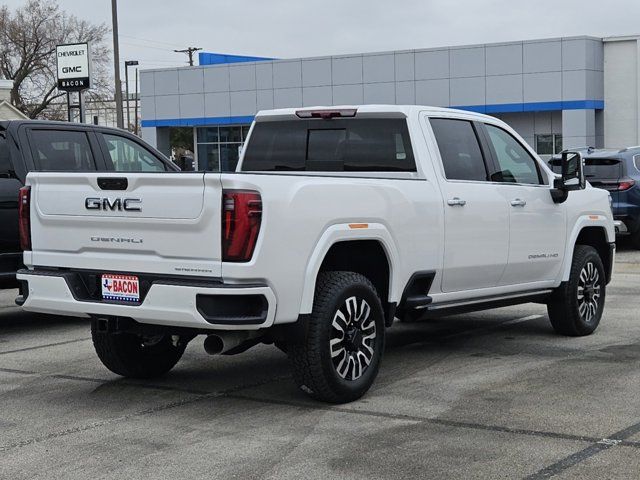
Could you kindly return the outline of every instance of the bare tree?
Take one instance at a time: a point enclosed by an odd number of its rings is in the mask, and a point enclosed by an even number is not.
[[[58,118],[62,109],[56,107],[64,93],[57,90],[55,49],[57,44],[89,42],[92,55],[93,79],[93,89],[89,95],[95,99],[112,98],[112,88],[108,79],[110,50],[106,42],[110,29],[106,24],[93,24],[60,10],[56,0],[29,0],[26,4],[12,12],[7,6],[0,7],[0,75],[15,82],[11,94],[11,103],[17,108],[31,118]]]

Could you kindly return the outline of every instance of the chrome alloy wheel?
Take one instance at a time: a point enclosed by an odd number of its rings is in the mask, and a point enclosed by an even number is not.
[[[600,278],[598,270],[592,262],[588,262],[582,269],[580,273],[577,292],[578,308],[579,314],[583,320],[589,323],[595,318],[599,307],[599,303],[601,295],[601,291]]]
[[[330,342],[330,352],[334,367],[339,376],[346,380],[352,381],[361,377],[373,360],[376,335],[376,321],[371,315],[370,305],[362,298],[351,296],[345,300],[344,304],[337,310],[333,318]]]

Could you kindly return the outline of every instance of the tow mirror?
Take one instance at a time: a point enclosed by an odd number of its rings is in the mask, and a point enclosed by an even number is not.
[[[562,152],[561,163],[561,177],[555,179],[554,186],[551,192],[552,197],[555,203],[563,203],[567,199],[569,191],[586,189],[586,182],[584,172],[584,163],[580,152],[566,151]]]
[[[561,172],[562,188],[566,191],[580,190],[586,188],[586,182],[584,172],[583,160],[581,154],[578,152],[567,151],[562,153]]]

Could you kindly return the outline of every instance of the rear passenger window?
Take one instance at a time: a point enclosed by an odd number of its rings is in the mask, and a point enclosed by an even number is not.
[[[430,122],[440,151],[446,178],[450,180],[487,181],[487,171],[477,137],[471,122],[463,120],[431,118]]]
[[[402,119],[343,119],[319,120],[305,120],[257,122],[245,150],[245,154],[242,171],[325,171],[330,172],[343,171],[366,172],[404,171],[415,172],[416,166],[406,121]]]
[[[96,171],[96,166],[86,133],[81,131],[68,131],[44,129],[40,130],[35,129],[31,131],[34,159],[38,170],[53,171]]]

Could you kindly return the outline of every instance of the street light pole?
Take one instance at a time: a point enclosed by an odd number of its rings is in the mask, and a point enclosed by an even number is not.
[[[129,93],[129,87],[128,66],[128,62],[125,62],[125,96],[126,114],[126,118],[127,122],[126,125],[126,129],[129,130],[130,128],[130,116]]]
[[[112,23],[113,39],[114,61],[115,98],[117,126],[119,128],[123,128],[122,95],[122,90],[120,74],[118,29],[117,10],[117,0],[111,0],[112,10]]]
[[[129,85],[128,68],[131,66],[135,66],[140,63],[137,61],[125,61],[125,82],[126,104],[127,114],[126,116],[127,120],[127,124],[126,129],[129,130],[131,125],[130,118],[130,104]]]
[[[134,123],[134,132],[137,136],[138,134],[138,109],[139,101],[138,78],[138,68],[136,68],[135,71],[135,94]]]

